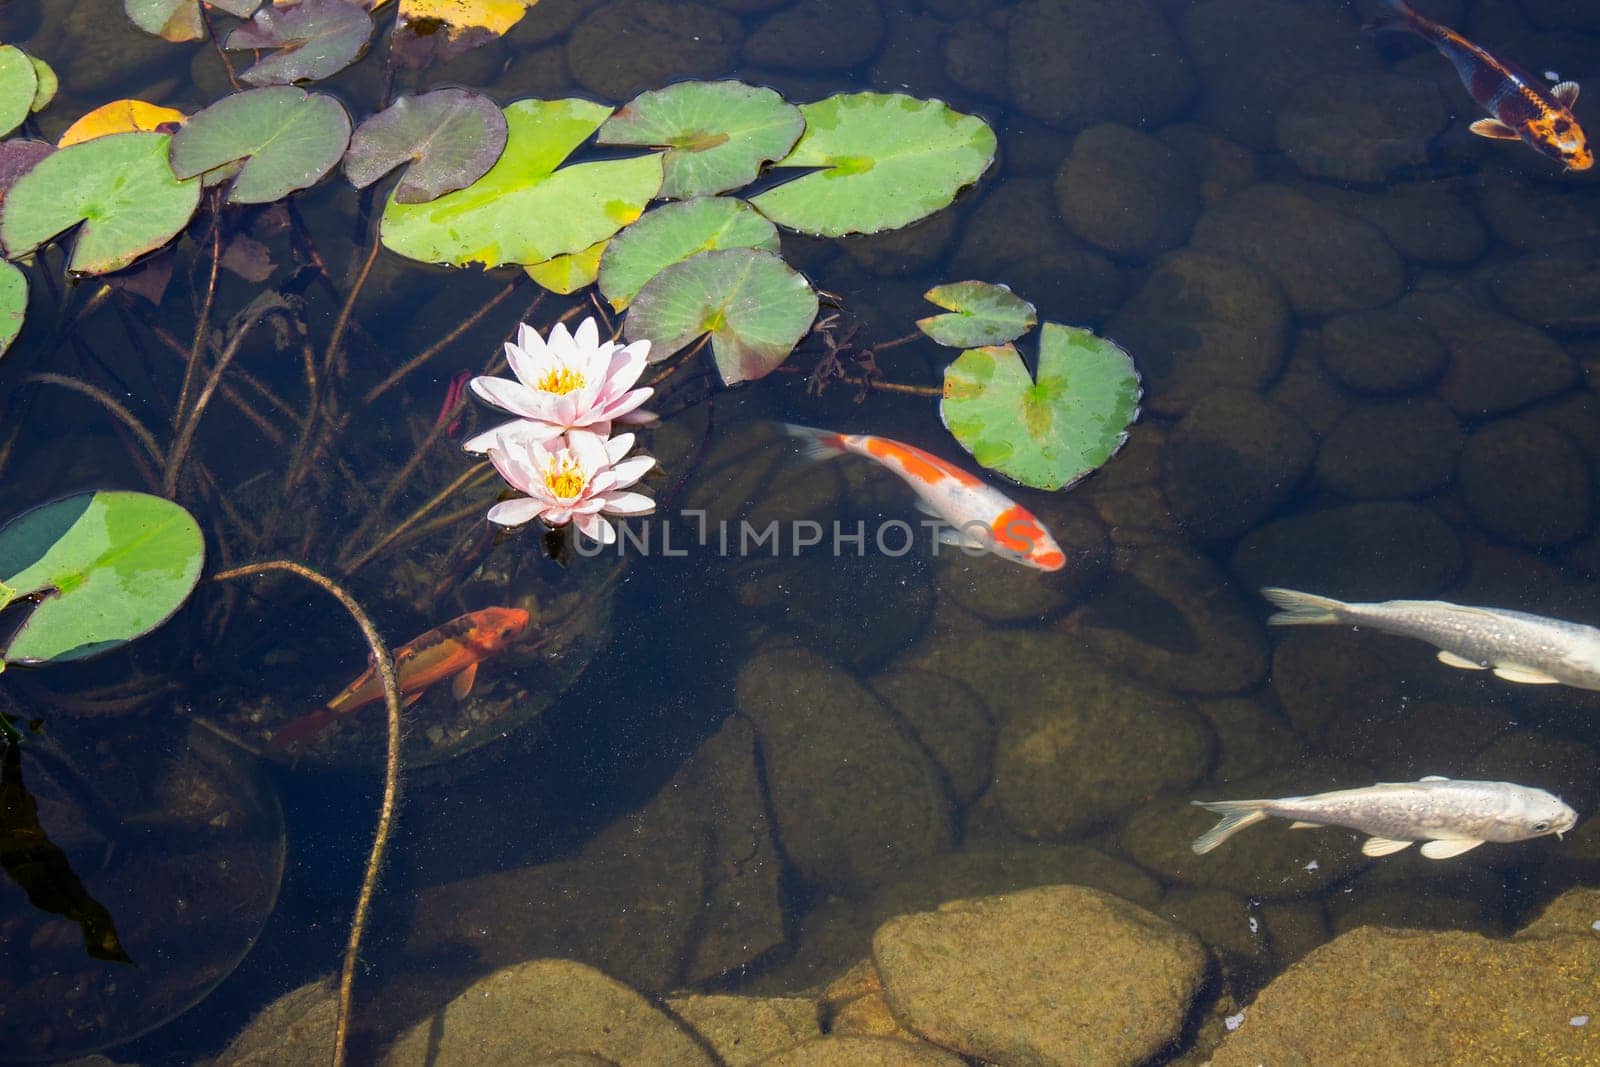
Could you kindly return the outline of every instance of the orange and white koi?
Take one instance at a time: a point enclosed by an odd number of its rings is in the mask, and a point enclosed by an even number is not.
[[[873,460],[900,476],[917,494],[919,510],[947,525],[937,533],[940,543],[966,548],[985,550],[1042,571],[1057,571],[1066,564],[1066,555],[1035,515],[999,491],[961,468],[916,447],[874,435],[841,434],[792,424],[781,424],[785,432],[803,441],[803,453],[810,459],[826,459],[851,452]]]
[[[1538,78],[1499,58],[1453,30],[1416,13],[1402,0],[1382,0],[1385,11],[1368,29],[1410,31],[1427,40],[1455,65],[1459,77],[1475,101],[1492,117],[1475,121],[1469,127],[1473,133],[1489,139],[1520,140],[1573,171],[1588,170],[1595,161],[1584,134],[1571,109],[1579,95],[1579,84],[1568,80],[1547,88]]]
[[[527,611],[515,608],[491,607],[460,616],[424,633],[396,650],[394,656],[398,687],[407,707],[414,703],[435,683],[453,677],[452,690],[457,699],[464,699],[474,684],[478,664],[504,649],[529,625],[530,617]],[[282,747],[297,747],[316,737],[334,721],[383,698],[383,686],[373,666],[323,706],[292,721],[277,731],[272,742]]]

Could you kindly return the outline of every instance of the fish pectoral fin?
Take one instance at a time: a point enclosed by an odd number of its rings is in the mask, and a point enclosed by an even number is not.
[[[1403,850],[1411,845],[1413,841],[1390,839],[1374,836],[1368,838],[1363,844],[1361,850],[1365,856],[1374,857],[1389,855]]]
[[[450,690],[457,701],[464,700],[470,693],[475,682],[478,665],[475,661],[454,676]]]
[[[425,690],[419,690],[402,696],[402,707],[409,708],[422,699]]]
[[[1480,840],[1460,839],[1450,840],[1433,840],[1422,845],[1420,851],[1427,858],[1437,860],[1448,859],[1465,853],[1484,843]]]
[[[1420,781],[1428,782],[1435,781],[1447,781],[1451,780],[1447,776],[1433,775],[1429,775],[1421,778]]]
[[[1321,828],[1322,824],[1301,820],[1299,820],[1292,823],[1289,827],[1290,830],[1299,829]]]
[[[1448,666],[1469,670],[1482,670],[1487,669],[1487,665],[1445,650],[1441,650],[1436,654],[1439,661]]]
[[[1484,118],[1471,123],[1469,127],[1470,131],[1478,136],[1490,139],[1509,140],[1520,140],[1518,133],[1508,125],[1494,118]]]
[[[1537,685],[1559,684],[1558,680],[1534,669],[1512,664],[1496,665],[1493,672],[1498,677],[1507,681],[1524,684]]]
[[[1579,96],[1580,88],[1579,83],[1572,81],[1562,81],[1552,87],[1550,91],[1553,97],[1565,106],[1571,108],[1576,102]]]
[[[942,544],[951,547],[976,550],[991,550],[994,546],[980,538],[969,535],[951,525],[937,530],[935,536],[937,541]]]

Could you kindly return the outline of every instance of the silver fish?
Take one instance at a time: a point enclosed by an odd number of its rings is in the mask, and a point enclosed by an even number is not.
[[[1562,684],[1589,690],[1600,690],[1600,628],[1508,610],[1458,605],[1442,601],[1397,600],[1375,603],[1351,603],[1281,588],[1265,588],[1261,593],[1282,611],[1266,620],[1272,625],[1348,624],[1421,639],[1439,648],[1438,659],[1447,666],[1475,670],[1489,669],[1506,681],[1528,684]]]
[[[1554,833],[1559,837],[1578,823],[1576,812],[1548,791],[1505,782],[1461,781],[1431,775],[1413,783],[1382,783],[1367,787],[1285,798],[1192,803],[1224,816],[1214,828],[1193,841],[1193,852],[1204,854],[1244,828],[1273,816],[1294,819],[1293,828],[1340,826],[1370,834],[1361,849],[1369,857],[1399,852],[1418,840],[1426,841],[1420,851],[1429,859],[1443,859],[1462,854],[1487,841],[1510,843]]]

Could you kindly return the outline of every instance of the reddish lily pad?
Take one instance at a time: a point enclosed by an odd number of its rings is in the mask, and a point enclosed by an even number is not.
[[[279,7],[269,4],[257,11],[251,22],[231,32],[223,46],[229,51],[282,49],[239,75],[242,80],[256,86],[285,85],[298,81],[328,78],[353,62],[364,52],[373,31],[373,20],[363,8],[346,0],[302,0],[293,7]]]
[[[349,142],[352,124],[342,104],[327,94],[313,94],[292,86],[274,86],[231,94],[194,115],[172,139],[172,170],[181,178],[189,178],[244,160],[226,198],[231,203],[269,203],[318,182],[337,165]]]
[[[390,107],[364,121],[354,132],[344,159],[345,175],[356,188],[365,188],[395,168],[410,163],[394,194],[395,201],[404,204],[425,203],[453,190],[463,189],[487,173],[499,158],[506,144],[508,128],[504,112],[488,97],[465,89],[446,88],[415,96],[401,96]]]
[[[46,142],[17,138],[0,142],[0,201],[11,187],[40,161],[54,152],[56,148]]]
[[[419,68],[431,62],[446,62],[500,37],[517,24],[537,0],[400,0],[396,25],[391,37],[390,54],[393,61],[401,66]]]

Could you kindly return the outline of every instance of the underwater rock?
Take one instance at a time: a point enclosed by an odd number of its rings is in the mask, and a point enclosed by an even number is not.
[[[943,46],[945,72],[956,85],[977,96],[990,100],[1003,100],[1007,93],[1007,70],[1005,64],[996,61],[999,41],[1004,39],[1011,10],[1006,9],[971,17],[965,17],[952,28]]]
[[[914,1044],[923,1044],[917,1035],[901,1026],[894,1016],[881,990],[858,997],[833,1009],[830,1016],[830,1034],[842,1036],[858,1036],[882,1038],[892,1038]]]
[[[1159,905],[1152,909],[1156,915],[1194,934],[1216,955],[1228,979],[1233,982],[1252,982],[1270,968],[1272,961],[1268,934],[1261,920],[1258,902],[1254,904],[1238,894],[1218,889],[1173,886],[1164,896]]]
[[[1428,596],[1442,591],[1461,570],[1465,559],[1459,539],[1444,520],[1427,508],[1408,502],[1366,502],[1302,511],[1264,525],[1241,539],[1230,558],[1230,567],[1247,590],[1276,585],[1359,601]]]
[[[1268,651],[1260,624],[1215,566],[1180,542],[1153,537],[1112,571],[1080,608],[1058,626],[1081,640],[1098,659],[1115,669],[1154,686],[1181,693],[1223,695],[1249,690],[1264,676]]]
[[[1196,179],[1182,156],[1149,134],[1112,122],[1085,128],[1073,142],[1071,154],[1055,178],[1055,196],[1067,227],[1080,237],[1115,254],[1130,257],[1148,257],[1183,244],[1201,209]]]
[[[1506,311],[1524,321],[1549,330],[1574,332],[1593,331],[1600,323],[1600,257],[1587,245],[1575,245],[1530,253],[1512,260],[1497,269],[1491,278],[1490,287],[1496,299]]]
[[[806,71],[847,71],[860,67],[873,57],[884,39],[885,19],[875,0],[798,0],[760,21],[751,31],[744,44],[743,54],[746,62],[765,67]]]
[[[1252,391],[1220,388],[1195,402],[1170,433],[1163,459],[1163,490],[1174,515],[1190,533],[1201,538],[1227,538],[1237,536],[1277,510],[1294,494],[1318,451],[1311,435],[1297,419]]]
[[[1587,461],[1576,442],[1562,431],[1525,418],[1494,421],[1472,432],[1461,452],[1458,476],[1462,499],[1474,522],[1489,535],[1516,544],[1534,548],[1547,548],[1574,540],[1587,530],[1593,514],[1592,478]]]
[[[1058,614],[1079,601],[1103,573],[1111,552],[1106,526],[1086,503],[1060,494],[1024,494],[1019,500],[1035,513],[1067,554],[1067,566],[1055,572],[1041,572],[992,554],[968,555],[958,549],[941,546],[937,571],[937,590],[967,611],[990,622],[1007,623],[1038,621]]]
[[[747,1067],[781,1051],[822,1036],[818,1007],[816,1001],[794,997],[756,997],[717,995],[691,995],[665,998],[665,1006],[685,1026],[703,1040],[717,1056],[722,1067]]]
[[[1498,239],[1514,248],[1526,251],[1544,249],[1575,243],[1591,244],[1600,239],[1600,191],[1567,184],[1553,184],[1531,181],[1497,167],[1483,169],[1474,186],[1478,212]]]
[[[1304,736],[1318,742],[1330,724],[1340,719],[1351,707],[1394,706],[1403,694],[1401,673],[1394,655],[1399,646],[1390,637],[1367,630],[1333,628],[1282,630],[1274,650],[1270,685],[1291,724]]]
[[[584,964],[562,959],[537,959],[501,969],[474,983],[453,1001],[403,1034],[382,1061],[386,1067],[484,1067],[488,1064],[526,1063],[561,1053],[584,1053],[621,1065],[640,1064],[712,1067],[715,1061],[684,1027],[633,989]]]
[[[581,18],[605,4],[608,0],[540,0],[539,18],[523,18],[506,33],[505,39],[516,54],[528,47],[552,42],[567,35]],[[713,6],[726,6],[726,3],[713,2]]]
[[[1312,899],[1261,902],[1260,908],[1269,936],[1275,964],[1280,969],[1297,962],[1313,949],[1328,940],[1330,935],[1325,908],[1321,899]]]
[[[1129,351],[1145,379],[1144,405],[1160,415],[1181,415],[1203,394],[1223,385],[1257,390],[1275,376],[1283,363],[1289,321],[1284,292],[1269,274],[1234,257],[1181,249],[1161,259],[1142,286],[1109,322],[1104,332]]]
[[[1106,120],[1131,125],[1157,125],[1179,114],[1195,91],[1195,80],[1178,38],[1158,8],[1147,0],[1125,0],[1111,5],[1094,0],[1023,0],[1013,11],[1008,23],[1007,62],[1011,99],[1020,111],[1056,127],[1079,128]]]
[[[1266,271],[1280,283],[1293,309],[1307,315],[1322,315],[1386,304],[1402,295],[1407,280],[1404,264],[1380,231],[1362,219],[1327,206],[1285,186],[1261,183],[1205,210],[1193,230],[1192,247],[1244,258]]]
[[[518,95],[527,94],[544,99],[560,98],[572,86],[572,79],[567,67],[565,48],[559,45],[550,45],[544,47],[523,49],[516,52],[505,69],[503,84],[514,87]]]
[[[1198,191],[1203,205],[1215,203],[1258,181],[1259,169],[1256,157],[1251,151],[1202,124],[1183,122],[1162,127],[1155,136],[1185,159],[1198,181]]]
[[[1170,788],[1184,788],[1206,775],[1215,743],[1207,726],[1184,701],[1111,675],[1075,672],[1069,703],[1023,709],[1003,721],[996,746],[994,795],[1009,826],[1029,838],[1059,839],[1081,834],[1145,798]]]
[[[1542,908],[1536,918],[1512,935],[1515,940],[1577,936],[1600,940],[1600,888],[1578,886],[1566,890]]]
[[[1359,392],[1383,395],[1413,391],[1434,382],[1445,369],[1449,359],[1448,349],[1426,325],[1407,315],[1388,310],[1363,310],[1341,315],[1325,321],[1317,335],[1318,352],[1326,369],[1343,384]]]
[[[1319,1067],[1363,1067],[1376,1063],[1438,1064],[1465,1063],[1577,1064],[1593,1060],[1593,1028],[1571,1025],[1569,1020],[1594,1012],[1592,985],[1571,977],[1600,970],[1600,938],[1560,937],[1523,940],[1491,940],[1474,933],[1407,931],[1362,926],[1317,949],[1271,982],[1248,1008],[1242,1025],[1226,1038],[1212,1060],[1214,1067],[1255,1067],[1262,1063],[1297,1062],[1314,1048]]]
[[[1295,332],[1284,371],[1266,392],[1268,399],[1295,416],[1316,434],[1326,434],[1351,405],[1350,393],[1325,369],[1320,336],[1311,328],[1301,328]]]
[[[44,59],[53,66],[64,89],[76,101],[101,101],[123,96],[140,96],[162,103],[162,95],[146,95],[143,89],[187,66],[186,52],[211,51],[205,41],[176,44],[136,30],[120,12],[113,17],[89,5],[67,4],[58,8],[42,5],[44,21],[36,37],[21,40],[28,54]],[[88,105],[78,104],[80,112]]]
[[[970,803],[988,787],[992,779],[996,727],[981,699],[961,682],[948,676],[911,668],[895,667],[869,678],[866,683],[911,732],[939,765],[959,805]]]
[[[1301,190],[1313,197],[1363,219],[1377,227],[1406,261],[1428,265],[1455,266],[1469,265],[1479,259],[1488,247],[1488,233],[1468,197],[1460,188],[1435,181],[1396,184],[1360,192],[1309,182]]]
[[[943,260],[960,220],[960,211],[951,207],[906,227],[877,234],[853,236],[840,242],[845,253],[871,273],[886,276],[898,276],[926,271]]]
[[[1447,484],[1452,476],[1463,437],[1459,423],[1449,406],[1428,396],[1368,402],[1352,407],[1326,435],[1317,454],[1316,475],[1321,484],[1344,496],[1361,499],[1413,497],[1427,494]]]
[[[761,1062],[762,1067],[880,1067],[962,1067],[964,1061],[933,1045],[926,1043],[913,1043],[893,1038],[858,1036],[826,1036],[788,1050]]]
[[[1466,930],[1489,936],[1503,935],[1507,893],[1504,877],[1481,866],[1476,858],[1442,867],[1420,856],[1397,855],[1372,864],[1326,899],[1328,917],[1335,936],[1365,925],[1424,930]],[[1497,847],[1489,843],[1484,850]]]
[[[1275,767],[1289,764],[1305,753],[1306,745],[1284,717],[1255,697],[1232,697],[1197,702],[1196,709],[1206,720],[1217,739],[1218,757],[1209,781],[1220,786],[1256,776]]]
[[[321,1067],[331,1059],[338,1006],[336,979],[330,975],[284,994],[258,1012],[228,1047],[209,1063],[209,1067]]]
[[[1050,886],[999,896],[949,902],[936,911],[906,915],[885,923],[874,937],[873,958],[894,1016],[925,1038],[962,1054],[1004,1064],[1124,1065],[1145,1062],[1176,1039],[1205,973],[1205,951],[1192,935],[1117,897],[1078,886]]]
[[[1302,83],[1279,109],[1276,121],[1277,146],[1305,173],[1313,177],[1343,181],[1376,183],[1385,181],[1398,170],[1427,163],[1430,141],[1450,122],[1450,110],[1443,95],[1433,82],[1392,72],[1361,71],[1319,78]]]
[[[977,847],[937,855],[906,867],[900,879],[883,886],[870,900],[871,914],[880,922],[913,912],[933,910],[948,901],[1001,894],[1050,885],[1077,885],[1099,890],[1147,908],[1155,906],[1162,896],[1161,886],[1145,872],[1127,861],[1083,845],[1028,842],[1009,847]]]
[[[734,65],[740,38],[740,24],[731,17],[699,3],[662,0],[617,0],[585,16],[572,30],[566,45],[567,63],[577,84],[609,101],[625,102],[638,93],[686,77],[712,78],[726,74]],[[626,55],[627,62],[618,62],[619,55]]]
[[[937,765],[914,740],[906,736],[885,707],[843,667],[806,651],[791,650],[759,655],[743,665],[736,684],[737,706],[756,726],[770,800],[785,854],[804,879],[838,892],[858,894],[895,876],[905,863],[951,847],[952,837],[950,802]]]

